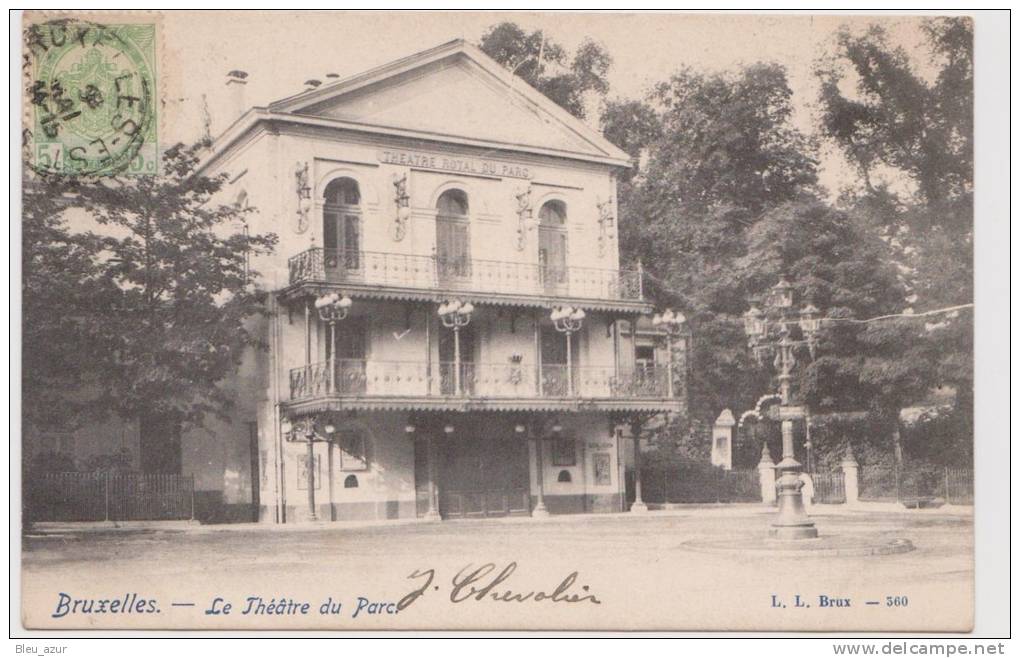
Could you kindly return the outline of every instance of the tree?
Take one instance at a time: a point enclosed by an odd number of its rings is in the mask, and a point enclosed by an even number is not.
[[[895,250],[913,307],[921,311],[973,302],[973,26],[970,17],[929,18],[922,26],[928,50],[927,62],[914,62],[904,49],[891,46],[883,29],[875,25],[860,35],[844,29],[838,34],[833,52],[816,66],[820,82],[821,129],[824,135],[839,147],[861,176],[862,186],[843,193],[844,205],[864,211]],[[865,371],[864,377],[901,404],[911,402],[896,382],[896,373],[914,372],[921,357],[933,366],[930,372],[910,390],[947,384],[956,390],[956,408],[963,426],[971,426],[973,414],[973,316],[966,312],[937,318],[927,328],[916,320],[871,329],[869,340],[877,347],[882,341],[903,346],[901,350],[888,350]],[[890,173],[907,180],[909,185],[892,185]]]
[[[113,281],[104,276],[99,261],[104,244],[98,236],[71,233],[63,217],[78,195],[79,185],[64,177],[44,174],[23,182],[22,247],[22,407],[24,425],[44,431],[66,431],[102,414],[96,404],[96,394],[110,365],[109,356],[112,352],[112,336],[100,310],[109,305],[119,292]]]
[[[481,38],[479,45],[484,52],[553,101],[578,118],[586,118],[585,95],[591,93],[603,98],[608,91],[606,76],[612,62],[611,58],[604,48],[590,39],[585,40],[578,48],[571,58],[561,45],[547,38],[542,31],[527,32],[515,23],[503,22],[489,28]]]
[[[649,294],[659,305],[682,308],[689,320],[693,334],[689,404],[693,418],[709,425],[722,408],[746,409],[767,389],[768,378],[747,353],[741,315],[746,309],[746,300],[763,278],[753,278],[739,265],[748,253],[748,232],[771,208],[811,197],[817,178],[813,141],[791,125],[791,93],[783,68],[772,64],[758,64],[730,73],[709,75],[683,69],[653,91],[648,105],[659,110],[654,113],[632,106],[615,108],[606,126],[613,134],[629,138],[630,148],[648,148],[648,168],[631,188],[621,187],[621,246],[624,260],[642,260],[649,277]],[[648,125],[655,114],[661,122],[657,130]]]
[[[221,382],[237,368],[244,350],[260,343],[249,322],[262,311],[264,294],[257,285],[258,274],[247,267],[250,255],[266,253],[275,245],[275,235],[249,235],[242,230],[246,209],[213,201],[226,179],[195,175],[201,146],[175,145],[165,152],[161,175],[58,182],[40,181],[25,198],[25,272],[24,291],[26,364],[42,364],[42,376],[26,368],[24,408],[27,416],[46,423],[46,404],[69,403],[86,407],[91,418],[113,415],[159,425],[201,424],[208,413],[224,416],[234,401]],[[92,230],[72,234],[62,221],[67,209],[66,195],[98,225]]]

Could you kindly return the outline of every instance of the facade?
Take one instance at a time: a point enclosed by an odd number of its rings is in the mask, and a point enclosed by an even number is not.
[[[636,420],[680,409],[683,397],[682,369],[673,367],[674,352],[650,329],[639,264],[619,262],[615,210],[616,174],[630,165],[627,154],[513,76],[476,48],[459,39],[351,78],[319,86],[266,106],[241,111],[246,74],[232,71],[227,83],[237,94],[238,118],[213,144],[201,173],[227,175],[226,201],[251,206],[248,230],[279,235],[276,252],[251,263],[271,292],[270,313],[254,322],[269,349],[251,351],[234,382],[239,402],[235,419],[180,436],[181,468],[220,509],[210,517],[285,523],[318,520],[448,518],[626,510],[624,468],[634,459],[630,428]]]

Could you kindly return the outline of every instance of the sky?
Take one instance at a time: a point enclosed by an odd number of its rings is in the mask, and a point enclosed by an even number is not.
[[[193,140],[201,135],[206,106],[214,136],[233,120],[225,73],[238,68],[250,74],[245,91],[247,105],[262,105],[301,91],[309,77],[324,80],[328,72],[345,77],[456,38],[477,42],[488,26],[510,19],[528,30],[539,29],[571,51],[587,37],[602,43],[614,59],[609,75],[610,97],[641,98],[653,84],[666,79],[682,65],[705,71],[729,70],[747,62],[772,61],[786,66],[793,94],[796,125],[810,132],[816,124],[817,82],[812,72],[813,64],[826,52],[841,24],[859,30],[874,22],[882,22],[894,42],[917,54],[922,41],[919,16],[656,14],[612,14],[449,12],[421,13],[398,12],[352,13],[300,12],[187,12],[163,14],[163,52],[160,84],[163,89],[163,137],[169,140]],[[849,173],[837,154],[827,153],[822,160],[822,183],[835,192]]]

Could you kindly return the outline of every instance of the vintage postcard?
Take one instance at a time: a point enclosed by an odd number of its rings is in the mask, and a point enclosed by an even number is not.
[[[969,632],[974,624],[974,20],[967,15],[819,15],[346,12],[27,12],[20,14],[22,308],[20,449],[21,621],[28,630],[385,630]]]

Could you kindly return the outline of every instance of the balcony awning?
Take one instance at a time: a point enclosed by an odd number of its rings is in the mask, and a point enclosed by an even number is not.
[[[676,399],[586,399],[582,400],[533,398],[515,399],[508,398],[492,399],[475,398],[467,399],[454,397],[440,398],[406,397],[326,397],[283,403],[282,407],[292,415],[299,416],[327,411],[396,411],[499,412],[532,411],[567,412],[620,411],[672,412],[681,411],[681,401]]]
[[[340,290],[354,298],[441,303],[452,298],[479,305],[527,307],[545,309],[566,305],[579,307],[589,311],[596,311],[645,314],[651,313],[654,307],[651,303],[641,300],[615,300],[568,297],[549,295],[519,295],[496,292],[473,292],[454,289],[421,289],[356,283],[352,282],[340,283],[306,281],[288,286],[278,293],[284,303],[294,300],[316,297],[328,292]]]

